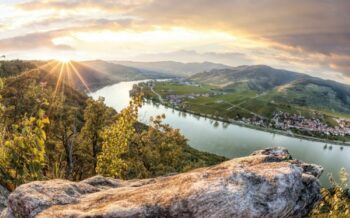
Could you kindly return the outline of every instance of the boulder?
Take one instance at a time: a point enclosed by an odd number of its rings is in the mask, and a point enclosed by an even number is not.
[[[320,186],[318,178],[322,172],[321,167],[292,159],[287,150],[283,148],[270,148],[255,152],[250,156],[227,161],[215,166],[197,169],[186,173],[151,179],[124,181],[98,176],[79,182],[73,182],[62,180],[56,180],[28,183],[17,188],[9,197],[8,208],[2,213],[2,217],[123,217],[260,217],[303,217],[307,215],[320,198]]]

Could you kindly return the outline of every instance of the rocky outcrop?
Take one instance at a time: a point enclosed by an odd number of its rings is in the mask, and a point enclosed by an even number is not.
[[[231,160],[215,166],[203,168],[180,174],[152,179],[124,181],[97,176],[80,182],[73,182],[62,180],[56,180],[28,183],[17,188],[9,197],[7,209],[2,213],[2,217],[138,217],[287,217],[303,217],[309,212],[320,197],[320,187],[318,179],[322,172],[321,167],[300,162],[292,159],[287,150],[282,148],[273,148],[255,152],[250,156]]]

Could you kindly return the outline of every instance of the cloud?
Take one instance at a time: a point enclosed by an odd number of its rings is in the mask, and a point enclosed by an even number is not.
[[[145,0],[72,0],[68,1],[64,0],[49,0],[47,1],[33,0],[26,2],[17,4],[17,7],[23,10],[46,10],[50,9],[59,10],[68,10],[66,11],[72,10],[93,9],[97,9],[106,11],[121,12],[127,11],[141,5],[147,1]]]
[[[324,55],[323,65],[331,66],[335,69],[340,70],[345,74],[349,73],[350,62],[342,61],[334,57],[341,56],[350,56],[350,1],[344,0],[311,0],[307,1],[301,0],[273,0],[251,1],[227,0],[190,0],[177,3],[171,0],[155,0],[136,12],[152,23],[168,25],[177,25],[188,26],[194,28],[202,28],[228,31],[234,34],[240,34],[254,39],[263,41],[275,48],[290,47],[289,52],[296,54],[300,51],[307,53],[318,53]],[[276,43],[281,45],[276,47]]]
[[[51,32],[36,33],[28,34],[23,36],[19,36],[11,38],[5,39],[0,40],[0,49],[7,51],[10,50],[20,51],[41,48],[50,48],[60,50],[73,50],[72,46],[62,44],[56,45],[52,42],[53,38],[54,38],[63,34],[63,32],[59,31],[53,31]]]
[[[110,30],[119,30],[129,28],[134,28],[135,22],[134,24],[134,19],[130,18],[119,18],[115,19],[101,18],[94,18],[96,19],[80,17],[72,17],[68,20],[63,17],[49,17],[45,19],[35,21],[27,24],[26,27],[35,28],[44,28],[55,27],[59,26],[61,29],[65,29],[73,31],[87,31]]]

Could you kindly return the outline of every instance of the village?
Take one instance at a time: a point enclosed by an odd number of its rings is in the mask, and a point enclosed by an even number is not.
[[[329,126],[317,118],[306,118],[303,116],[295,114],[291,114],[279,111],[274,113],[273,117],[270,122],[270,123],[274,128],[286,130],[291,129],[296,129],[304,131],[308,131],[325,135],[339,136],[343,136],[350,135],[350,127],[349,122],[343,119],[336,119],[337,125],[338,126],[332,127]]]
[[[349,121],[342,119],[336,119],[337,126],[331,127],[326,124],[317,118],[305,118],[304,116],[295,114],[291,114],[282,111],[278,111],[273,113],[273,117],[271,119],[263,118],[259,116],[254,116],[250,118],[241,118],[241,121],[247,124],[253,125],[266,128],[273,128],[282,130],[286,131],[291,130],[298,130],[302,132],[309,132],[322,135],[329,136],[345,136],[350,135],[350,125]]]

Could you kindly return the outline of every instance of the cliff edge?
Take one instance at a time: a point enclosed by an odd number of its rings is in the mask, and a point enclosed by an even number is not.
[[[318,179],[323,170],[320,166],[305,163],[293,159],[286,149],[278,147],[257,151],[249,156],[230,160],[211,167],[197,169],[189,172],[170,176],[139,180],[126,181],[96,176],[80,182],[74,182],[63,180],[54,180],[33,182],[19,186],[16,190],[9,195],[6,209],[1,213],[1,217],[126,217],[276,217],[305,217],[320,198],[320,185]]]

